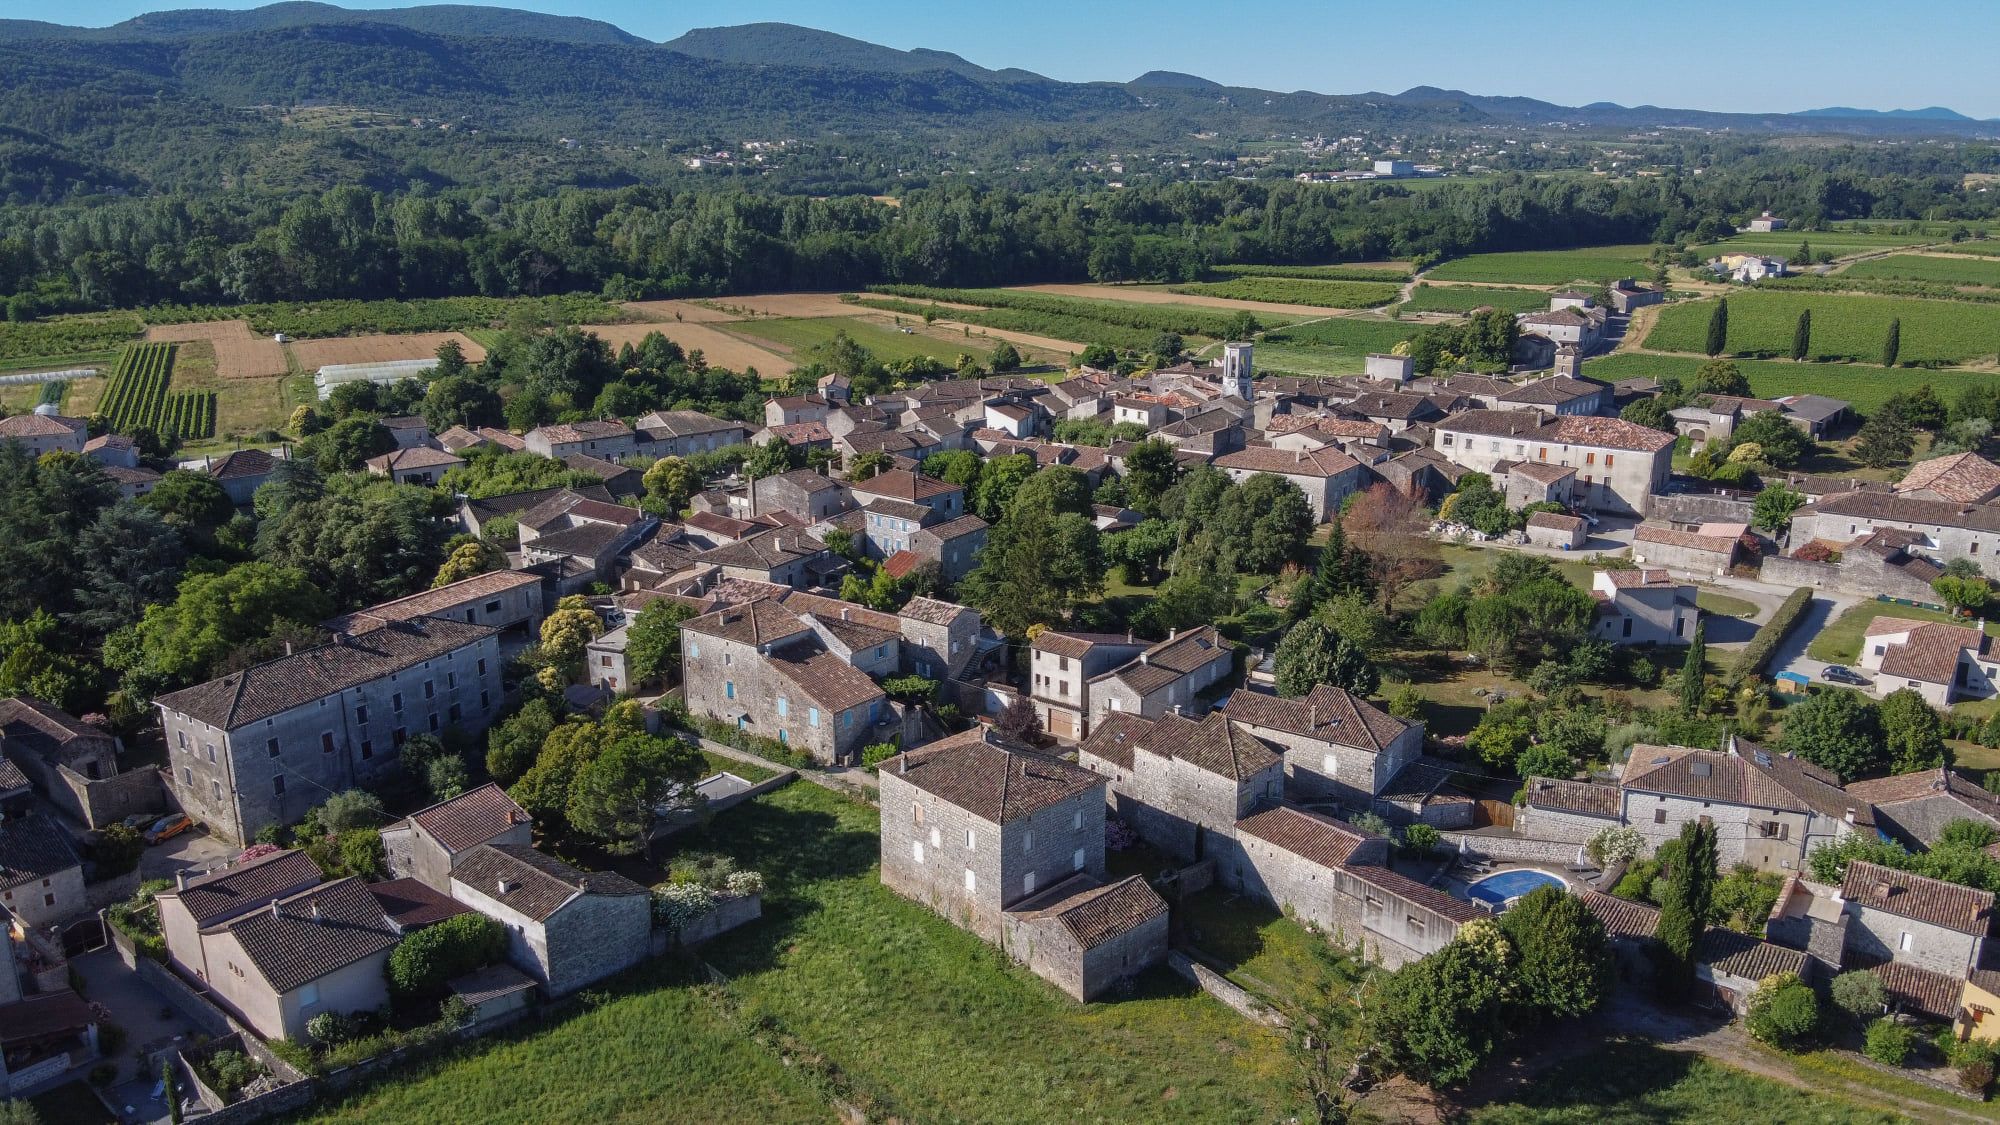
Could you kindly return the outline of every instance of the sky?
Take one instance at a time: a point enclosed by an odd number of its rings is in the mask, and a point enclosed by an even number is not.
[[[2000,30],[2000,4],[1990,0],[1672,0],[1666,3],[1577,3],[1555,0],[989,0],[741,0],[709,5],[672,0],[514,0],[501,6],[602,19],[657,42],[697,27],[772,21],[815,27],[898,48],[926,47],[955,52],[984,67],[1016,66],[1066,81],[1127,80],[1152,69],[1185,71],[1231,85],[1328,93],[1397,92],[1419,84],[1577,105],[1599,101],[1725,111],[1789,111],[1837,105],[1882,109],[1945,106],[1976,117],[2000,117],[2000,84],[1991,81],[1991,46]],[[59,6],[0,0],[0,16],[99,26],[167,7],[255,8],[253,0],[71,0]],[[343,0],[349,8],[409,7],[412,0]]]

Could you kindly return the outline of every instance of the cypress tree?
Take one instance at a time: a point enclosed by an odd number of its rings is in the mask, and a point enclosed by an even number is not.
[[[1680,674],[1680,706],[1683,715],[1694,716],[1701,706],[1705,687],[1705,624],[1698,622]]]
[[[1672,1001],[1686,998],[1694,982],[1694,954],[1712,904],[1717,868],[1716,834],[1713,825],[1692,821],[1685,823],[1677,840],[1672,845],[1676,850],[1666,874],[1656,938],[1663,956],[1657,980],[1662,996]]]
[[[1707,331],[1707,339],[1706,354],[1710,356],[1719,356],[1726,348],[1728,317],[1727,298],[1719,300],[1712,312]]]
[[[1791,358],[1796,361],[1804,361],[1810,353],[1811,318],[1810,309],[1802,309],[1797,319],[1791,353]]]
[[[1894,367],[1897,361],[1900,349],[1900,318],[1893,318],[1889,323],[1883,346],[1882,367]]]

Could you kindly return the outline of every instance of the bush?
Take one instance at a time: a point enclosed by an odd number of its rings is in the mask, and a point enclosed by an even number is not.
[[[1994,1064],[1991,1059],[1979,1058],[1959,1064],[1955,1070],[1963,1088],[1969,1091],[1983,1096],[1994,1080]]]
[[[1800,587],[1790,594],[1768,621],[1760,628],[1742,651],[1728,678],[1732,687],[1761,674],[1774,652],[1803,616],[1812,599],[1812,588]]]
[[[301,1073],[310,1076],[322,1074],[322,1068],[310,1047],[301,1041],[290,1039],[272,1039],[267,1041],[267,1045],[273,1054]]]
[[[714,911],[717,898],[709,888],[698,883],[669,883],[654,890],[652,905],[655,922],[663,928],[676,932]]]
[[[1885,1016],[1876,1020],[1866,1027],[1864,1053],[1870,1058],[1885,1065],[1897,1067],[1903,1066],[1914,1048],[1917,1037],[1914,1030]]]
[[[385,968],[392,991],[407,996],[440,995],[450,979],[497,962],[506,953],[506,930],[497,922],[481,914],[467,912],[405,937],[391,954]]]
[[[1774,1046],[1789,1047],[1797,1044],[1812,1034],[1818,1023],[1818,1003],[1816,993],[1795,974],[1776,974],[1761,982],[1748,1001],[1745,1023],[1752,1036]]]
[[[1855,970],[1838,975],[1832,981],[1829,990],[1832,1001],[1839,1008],[1857,1021],[1865,1021],[1881,1015],[1886,1006],[1886,992],[1879,975],[1866,970]]]
[[[725,883],[725,889],[729,894],[741,897],[745,897],[762,893],[765,888],[765,880],[759,871],[736,871],[727,876]]]
[[[1433,826],[1419,823],[1408,826],[1403,832],[1403,844],[1406,849],[1421,855],[1430,853],[1436,849],[1441,839],[1439,831]]]
[[[892,741],[867,745],[862,751],[862,764],[866,767],[873,769],[882,762],[900,753],[900,747]]]
[[[87,1073],[87,1080],[92,1086],[104,1087],[110,1085],[117,1077],[117,1066],[109,1061],[92,1066]]]
[[[92,853],[97,866],[96,874],[101,878],[110,878],[128,873],[137,867],[146,845],[143,835],[139,829],[118,822],[103,829]]]
[[[697,885],[713,890],[722,889],[736,869],[734,859],[717,853],[691,852],[674,859],[668,869],[668,883],[679,885]]]
[[[1645,849],[1645,837],[1637,829],[1626,827],[1606,827],[1595,834],[1585,843],[1585,850],[1590,859],[1602,869],[1616,863],[1628,863],[1637,858]]]
[[[200,1064],[203,1080],[216,1092],[222,1095],[226,1101],[233,1102],[237,1100],[242,1089],[263,1075],[265,1071],[261,1065],[242,1052],[224,1049],[210,1055]]]

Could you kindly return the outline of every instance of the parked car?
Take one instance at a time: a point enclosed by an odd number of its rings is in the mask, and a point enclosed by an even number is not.
[[[1826,681],[1854,686],[1867,686],[1870,681],[1842,665],[1828,665],[1821,671],[1821,677]]]
[[[190,829],[194,823],[186,814],[172,814],[156,820],[144,834],[144,838],[149,845],[158,844],[174,837]]]

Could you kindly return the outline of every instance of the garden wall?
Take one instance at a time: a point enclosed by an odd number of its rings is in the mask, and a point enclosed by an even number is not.
[[[1468,853],[1475,853],[1491,859],[1510,860],[1565,866],[1576,862],[1580,844],[1574,841],[1544,840],[1512,835],[1452,832],[1441,832],[1443,846],[1456,850],[1462,847]]]
[[[759,919],[762,915],[762,893],[718,900],[714,910],[682,929],[678,935],[677,945],[684,948],[698,945],[731,930]]]
[[[1671,494],[1653,496],[1650,515],[1653,519],[1684,528],[1706,522],[1751,523],[1754,504],[1752,499],[1710,494]]]

